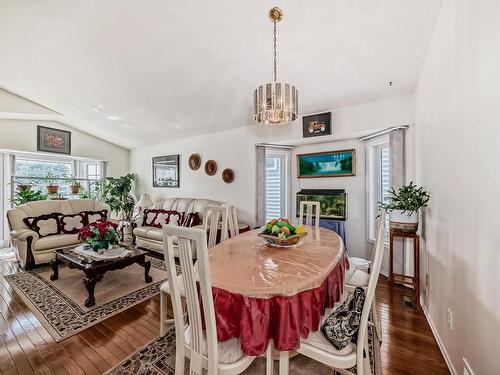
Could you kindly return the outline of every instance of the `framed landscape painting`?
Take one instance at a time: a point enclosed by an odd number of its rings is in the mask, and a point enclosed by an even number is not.
[[[297,174],[298,178],[336,177],[349,176],[355,176],[356,162],[355,153],[355,149],[349,149],[347,150],[331,151],[297,155]]]
[[[153,167],[153,187],[170,187],[177,188],[180,186],[179,177],[179,159],[180,155],[176,154],[178,155],[173,155],[154,157],[152,161]]]
[[[63,130],[45,127],[41,126],[37,126],[37,150],[39,151],[56,153],[65,154],[71,154],[71,132]]]

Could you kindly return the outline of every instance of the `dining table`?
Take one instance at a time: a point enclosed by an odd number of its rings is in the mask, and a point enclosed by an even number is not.
[[[274,345],[274,349],[279,352],[280,374],[288,374],[289,353],[299,348],[301,338],[307,338],[309,332],[318,330],[323,313],[340,300],[343,291],[345,274],[348,264],[342,239],[336,232],[320,227],[306,227],[307,234],[298,245],[290,247],[274,247],[258,236],[260,229],[249,231],[224,241],[209,249],[209,261],[217,329],[218,342],[239,338],[242,352],[249,356],[258,356],[265,353],[269,344]]]

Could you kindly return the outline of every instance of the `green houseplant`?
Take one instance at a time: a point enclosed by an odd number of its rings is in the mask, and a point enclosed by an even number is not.
[[[47,200],[47,195],[43,194],[42,194],[40,190],[35,191],[30,188],[31,189],[19,190],[19,189],[14,192],[14,197],[10,200],[13,205],[18,206],[22,204],[34,201],[45,200]]]
[[[71,176],[69,180],[70,190],[71,190],[71,194],[75,195],[79,194],[80,191],[83,187],[81,183],[73,176]]]
[[[57,194],[59,187],[56,183],[57,183],[58,179],[55,175],[50,172],[44,177],[44,180],[43,180],[46,185],[47,190],[48,194]]]
[[[394,229],[409,232],[417,232],[419,221],[419,213],[420,209],[427,206],[430,196],[427,191],[412,182],[403,186],[396,192],[394,188],[391,188],[389,192],[389,202],[378,202],[379,207],[389,213],[390,224],[392,229]]]
[[[127,175],[115,178],[116,177],[107,177],[97,182],[96,188],[99,198],[110,206],[111,210],[122,220],[130,222],[132,219],[135,205],[135,201],[131,193],[136,175],[129,173]]]

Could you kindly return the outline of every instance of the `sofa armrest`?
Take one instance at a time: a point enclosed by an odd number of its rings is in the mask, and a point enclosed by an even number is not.
[[[11,239],[14,240],[22,241],[26,241],[29,236],[31,236],[33,241],[39,239],[39,234],[36,232],[32,230],[28,229],[19,229],[17,230],[12,230],[10,233]]]

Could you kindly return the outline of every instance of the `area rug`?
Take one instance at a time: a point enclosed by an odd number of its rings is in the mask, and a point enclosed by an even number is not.
[[[95,291],[96,305],[89,308],[83,306],[88,294],[83,282],[83,272],[62,265],[59,270],[59,279],[54,281],[49,280],[53,270],[48,267],[6,275],[5,278],[56,341],[60,341],[75,334],[158,294],[161,283],[166,280],[167,275],[163,261],[151,257],[147,257],[151,262],[151,268],[149,274],[154,278],[152,283],[144,283],[144,268],[136,264],[132,265],[121,270],[106,272],[103,279],[96,284]]]
[[[160,337],[154,340],[130,356],[105,374],[113,375],[175,375],[175,329],[173,325],[164,337]],[[320,363],[301,355],[297,355],[290,359],[290,374],[313,375],[332,375],[332,369]],[[369,330],[369,350],[371,370],[372,374],[377,375],[381,375],[380,356],[380,345],[378,340],[374,339],[374,330],[370,325]],[[249,367],[243,374],[248,375],[256,375],[265,374],[265,367],[266,363],[264,358],[256,358]],[[278,361],[274,361],[275,373],[278,374]],[[185,373],[189,374],[189,366],[186,362]],[[348,370],[356,375],[356,368]],[[340,375],[340,373],[333,370],[333,375]]]

